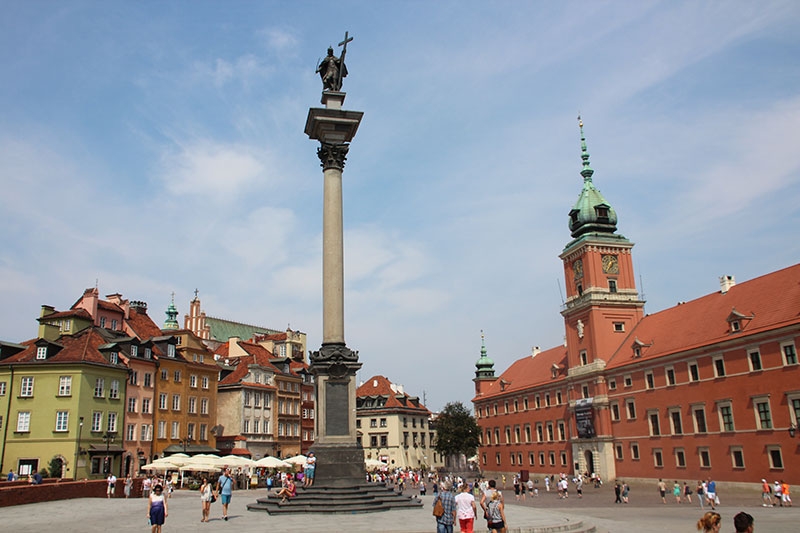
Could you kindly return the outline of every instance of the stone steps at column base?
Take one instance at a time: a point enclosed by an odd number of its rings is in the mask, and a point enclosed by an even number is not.
[[[254,503],[246,505],[249,511],[265,511],[270,514],[315,513],[340,514],[346,514],[380,512],[396,509],[409,509],[420,508],[424,505],[421,500],[415,497],[401,495],[381,484],[367,484],[349,487],[314,487],[298,490],[297,496],[282,504],[276,492],[271,493],[265,498],[260,498]]]

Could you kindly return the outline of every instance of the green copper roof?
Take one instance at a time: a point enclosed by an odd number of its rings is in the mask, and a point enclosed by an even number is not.
[[[589,232],[612,233],[616,232],[617,216],[615,210],[606,201],[600,192],[593,184],[592,177],[594,172],[590,165],[588,152],[581,119],[578,116],[581,138],[581,150],[582,168],[581,173],[584,181],[582,190],[577,201],[569,214],[570,219],[569,226],[573,237],[578,237]]]
[[[244,340],[250,340],[255,334],[264,335],[269,335],[283,332],[272,329],[210,317],[206,317],[206,323],[210,328],[211,338],[220,341],[226,341],[233,336]]]
[[[172,295],[172,300],[165,314],[167,315],[167,319],[164,324],[164,329],[169,330],[176,330],[180,329],[178,322],[176,318],[178,314],[177,310],[174,304],[174,292]]]
[[[476,367],[476,375],[485,375],[489,373],[494,376],[494,361],[487,356],[487,350],[486,350],[483,332],[481,334],[481,355],[475,365]]]

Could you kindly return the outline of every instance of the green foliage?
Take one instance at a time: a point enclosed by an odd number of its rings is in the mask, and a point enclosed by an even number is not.
[[[54,456],[50,461],[47,469],[43,469],[39,472],[43,477],[47,477],[49,474],[49,477],[60,478],[62,474],[62,461],[60,457]]]
[[[468,457],[474,455],[479,445],[480,428],[469,410],[460,402],[451,402],[446,405],[435,421],[437,436],[435,448],[438,453],[447,456],[463,454]]]

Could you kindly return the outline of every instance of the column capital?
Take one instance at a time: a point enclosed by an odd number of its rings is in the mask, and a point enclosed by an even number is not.
[[[334,169],[341,171],[344,169],[346,158],[349,148],[349,144],[343,143],[331,143],[321,142],[317,152],[323,170]]]

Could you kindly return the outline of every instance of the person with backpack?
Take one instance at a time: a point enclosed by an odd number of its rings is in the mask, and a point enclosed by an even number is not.
[[[504,505],[499,492],[496,492],[492,494],[491,500],[487,503],[487,526],[490,531],[496,533],[506,533],[507,529],[506,518],[504,512]]]

